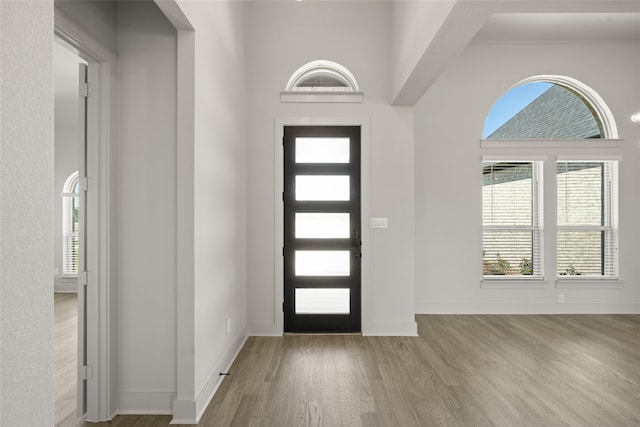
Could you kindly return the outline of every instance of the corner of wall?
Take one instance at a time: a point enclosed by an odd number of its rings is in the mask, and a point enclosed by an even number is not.
[[[223,358],[216,366],[209,375],[203,387],[197,394],[195,400],[185,399],[176,399],[173,404],[173,418],[170,424],[197,424],[202,416],[225,377],[220,374],[228,371],[243,347],[248,337],[246,327],[227,350]]]

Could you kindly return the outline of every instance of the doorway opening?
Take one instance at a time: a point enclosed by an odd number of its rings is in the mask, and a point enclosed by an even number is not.
[[[80,204],[80,183],[78,177],[81,160],[84,156],[84,144],[85,126],[81,111],[84,107],[79,92],[80,83],[79,66],[86,67],[87,62],[57,40],[54,44],[54,193],[54,261],[54,354],[55,422],[56,426],[79,421],[78,379],[78,353],[84,354],[84,340],[78,340],[78,320],[84,319],[84,315],[79,316],[79,310],[84,310],[85,304],[78,304],[78,275],[80,263],[80,250],[79,239],[84,239],[85,233],[80,231],[80,227],[84,225],[82,208]]]
[[[357,126],[285,126],[284,131],[284,251],[284,333],[361,333],[361,261],[362,257],[361,204],[361,128]]]
[[[117,230],[115,211],[116,203],[114,164],[115,159],[116,111],[116,81],[117,55],[56,8],[55,15],[54,47],[71,52],[81,60],[75,62],[74,83],[77,108],[69,107],[67,113],[78,118],[78,135],[67,137],[77,142],[75,155],[69,154],[76,160],[77,183],[65,196],[70,204],[72,222],[77,221],[75,228],[67,227],[69,248],[65,261],[65,269],[59,264],[58,276],[71,270],[75,274],[67,274],[67,291],[75,289],[77,293],[77,321],[72,323],[77,327],[75,418],[87,421],[101,421],[110,419],[115,412],[116,398],[115,384],[117,379],[117,298],[116,269],[117,251],[112,239]],[[57,200],[62,198],[62,187],[56,188],[51,184]],[[61,113],[60,105],[54,104],[55,113]],[[75,425],[70,417],[63,425]],[[62,218],[53,223],[62,228]],[[60,241],[55,247],[63,249]],[[68,375],[64,382],[70,383]]]

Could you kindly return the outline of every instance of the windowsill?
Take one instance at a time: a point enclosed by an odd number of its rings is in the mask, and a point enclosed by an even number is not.
[[[62,274],[64,275],[60,275],[56,276],[56,279],[60,281],[69,281],[67,282],[77,281],[78,279],[78,275],[76,274]]]
[[[573,140],[492,140],[480,139],[480,148],[613,148],[617,149],[623,146],[621,139],[595,139]]]
[[[622,288],[623,284],[619,277],[562,277],[564,278],[557,277],[555,283],[556,288],[563,289],[613,289]]]
[[[550,287],[543,277],[534,277],[528,278],[524,276],[512,276],[506,277],[502,278],[498,277],[484,277],[481,281],[481,288],[486,289],[544,289]]]
[[[363,103],[363,92],[341,92],[337,91],[333,92],[322,92],[312,91],[306,92],[289,91],[285,92],[281,92],[281,102],[286,103]]]

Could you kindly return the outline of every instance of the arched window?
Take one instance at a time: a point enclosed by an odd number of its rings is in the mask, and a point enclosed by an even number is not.
[[[355,78],[347,68],[335,62],[324,60],[318,60],[307,63],[294,72],[287,84],[285,91],[336,91],[359,92],[358,85]]]
[[[356,80],[352,73],[345,67],[340,64],[326,60],[316,60],[303,65],[292,74],[281,96],[282,102],[362,102],[362,96]]]
[[[62,214],[63,222],[62,226],[63,248],[62,256],[63,268],[63,275],[78,275],[78,256],[79,206],[79,185],[78,170],[69,176],[65,182],[62,194]]]
[[[554,140],[607,138],[611,139],[619,137],[612,114],[604,102],[593,89],[573,79],[559,76],[537,76],[522,81],[505,93],[494,105],[486,119],[483,134],[484,139],[517,140],[529,139]]]
[[[588,277],[618,278],[618,157],[606,154],[596,156],[585,153],[583,140],[603,139],[601,147],[613,146],[608,140],[617,138],[617,129],[610,111],[602,99],[589,87],[573,79],[556,76],[537,76],[520,82],[498,100],[487,117],[483,134],[485,140],[502,141],[486,147],[506,147],[513,153],[508,160],[503,156],[483,155],[483,274],[485,278],[544,278],[543,241],[553,241],[556,252],[556,272],[559,279],[572,279]],[[545,235],[544,225],[543,195],[545,172],[555,181],[555,235]],[[545,168],[544,163],[551,158],[555,163],[555,168]],[[536,155],[531,155],[531,147],[537,148]],[[531,141],[525,145],[517,144],[524,140]]]

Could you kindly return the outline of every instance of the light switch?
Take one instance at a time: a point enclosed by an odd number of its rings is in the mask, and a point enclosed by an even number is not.
[[[370,228],[388,228],[388,218],[370,218]]]

